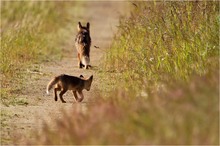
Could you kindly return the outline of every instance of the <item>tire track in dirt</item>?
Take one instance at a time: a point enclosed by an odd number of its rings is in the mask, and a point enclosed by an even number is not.
[[[84,11],[77,13],[79,14],[74,14],[76,22],[81,21],[84,26],[86,22],[90,22],[90,32],[92,40],[91,54],[91,64],[95,68],[89,70],[79,69],[77,66],[77,57],[76,50],[74,45],[74,41],[76,33],[77,28],[77,24],[70,24],[73,34],[72,35],[67,42],[63,47],[63,58],[59,61],[45,63],[40,65],[40,70],[41,74],[33,74],[29,75],[28,80],[27,87],[23,93],[27,98],[28,102],[28,106],[16,106],[2,107],[2,110],[4,110],[11,114],[10,119],[7,120],[8,127],[2,128],[2,132],[1,136],[8,141],[4,143],[12,144],[12,139],[17,138],[19,144],[24,143],[26,139],[30,139],[34,137],[30,132],[37,129],[39,133],[46,121],[49,125],[53,125],[55,119],[58,119],[62,117],[62,110],[68,111],[72,108],[76,108],[80,111],[85,111],[87,103],[89,103],[90,99],[97,94],[95,89],[98,88],[99,80],[96,76],[96,69],[101,61],[101,58],[103,54],[105,49],[108,49],[113,37],[114,32],[116,32],[118,21],[119,16],[128,12],[128,8],[129,2],[84,2],[81,6]],[[83,103],[75,103],[72,92],[68,91],[64,96],[64,100],[68,102],[64,105],[58,98],[58,102],[54,102],[53,91],[51,91],[49,96],[46,95],[45,90],[47,84],[53,77],[63,73],[78,76],[81,74],[85,77],[88,77],[93,74],[94,78],[90,92],[85,91],[83,92],[85,97]],[[94,45],[99,47],[99,49],[94,47]]]

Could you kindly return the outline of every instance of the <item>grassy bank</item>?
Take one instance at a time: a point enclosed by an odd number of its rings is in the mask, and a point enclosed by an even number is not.
[[[36,137],[37,141],[29,141],[28,144],[139,144],[199,144],[210,145],[219,144],[219,25],[220,21],[219,14],[219,2],[135,2],[130,4],[134,8],[129,18],[121,18],[119,28],[111,47],[106,54],[102,67],[99,71],[103,82],[99,84],[100,90],[104,92],[98,97],[94,97],[96,102],[88,105],[86,112],[81,112],[77,109],[82,108],[81,104],[75,104],[80,108],[75,108],[69,113],[64,113],[62,119],[56,121],[56,131],[52,130],[47,124],[42,133]]]
[[[125,89],[133,89],[137,91],[148,88],[151,91],[161,84],[177,80],[182,80],[189,81],[192,74],[205,75],[210,68],[218,68],[219,44],[219,24],[220,20],[218,12],[219,12],[219,7],[218,2],[156,2],[158,3],[148,2],[145,3],[137,2],[133,4],[134,9],[130,16],[132,17],[122,19],[119,28],[119,32],[115,36],[115,40],[105,57],[104,70],[114,73],[116,78],[120,78],[119,82],[124,82],[121,84],[126,85]]]
[[[0,59],[1,63],[0,67],[1,71],[1,102],[6,105],[11,104],[16,104],[20,102],[15,98],[21,93],[25,86],[25,78],[28,73],[39,73],[39,64],[43,62],[48,62],[52,60],[58,59],[59,60],[62,56],[61,49],[63,42],[65,42],[66,37],[63,37],[64,29],[71,20],[68,12],[69,8],[75,3],[68,4],[64,2],[41,2],[33,1],[29,2],[17,1],[1,1],[1,48]]]

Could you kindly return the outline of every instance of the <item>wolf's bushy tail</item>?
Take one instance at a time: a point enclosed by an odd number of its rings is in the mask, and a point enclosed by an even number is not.
[[[59,76],[54,78],[48,83],[46,91],[46,93],[49,94],[49,92],[52,88],[59,80]]]

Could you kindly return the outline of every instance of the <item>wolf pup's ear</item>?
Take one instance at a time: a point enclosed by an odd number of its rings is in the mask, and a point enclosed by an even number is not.
[[[80,31],[82,27],[81,22],[78,22],[78,26],[77,27],[78,31]]]
[[[87,22],[87,27],[88,31],[90,27],[90,24],[91,23]]]
[[[80,75],[80,78],[84,78],[84,76],[82,75]]]

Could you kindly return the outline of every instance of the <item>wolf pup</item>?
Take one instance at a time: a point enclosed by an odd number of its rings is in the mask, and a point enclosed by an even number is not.
[[[57,91],[62,91],[59,94],[60,99],[64,104],[65,102],[63,98],[64,93],[65,94],[67,90],[72,90],[74,96],[76,101],[79,102],[81,102],[84,98],[82,91],[83,89],[87,89],[85,90],[89,91],[93,80],[93,75],[86,79],[81,74],[80,77],[71,76],[63,74],[60,75],[55,77],[48,83],[46,92],[49,94],[49,90],[50,90],[54,87],[55,100],[56,102],[58,98],[57,95]],[[80,96],[82,98],[78,98],[77,93],[77,91]]]
[[[78,67],[80,68],[85,67],[85,69],[88,69],[90,61],[90,48],[91,44],[90,29],[90,23],[88,22],[86,26],[87,27],[83,26],[82,26],[80,22],[78,22],[78,27],[77,25],[78,31],[78,32],[75,39],[75,44],[78,55]]]

